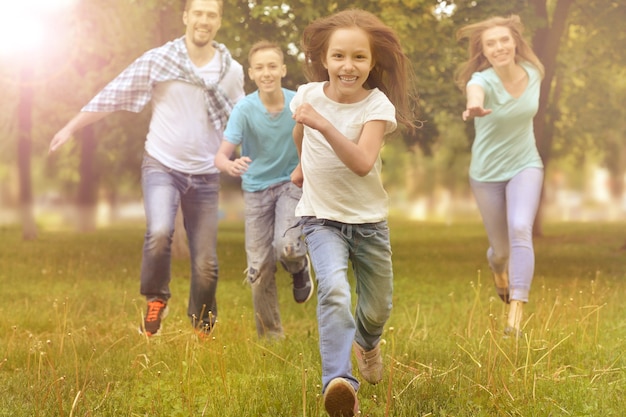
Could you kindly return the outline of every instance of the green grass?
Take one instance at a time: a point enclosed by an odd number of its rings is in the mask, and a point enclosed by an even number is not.
[[[274,344],[256,340],[249,287],[242,283],[244,276],[243,226],[239,223],[222,223],[219,236],[220,282],[218,292],[219,324],[210,340],[198,339],[187,322],[188,262],[180,259],[173,264],[171,309],[162,336],[149,339],[136,333],[145,305],[139,294],[139,271],[143,229],[141,224],[80,235],[67,232],[43,232],[36,242],[23,242],[18,228],[0,228],[0,416],[325,416],[320,395],[320,369],[314,299],[302,306],[293,303],[288,275],[279,273],[281,311],[287,339]],[[530,302],[525,308],[524,338],[518,341],[501,338],[507,311],[494,292],[485,260],[486,239],[480,223],[447,225],[391,221],[396,276],[393,314],[384,337],[385,379],[375,387],[364,382],[359,393],[362,416],[622,416],[626,391],[626,252],[617,249],[626,241],[625,223],[572,224],[546,224],[545,237],[536,240],[537,266]]]

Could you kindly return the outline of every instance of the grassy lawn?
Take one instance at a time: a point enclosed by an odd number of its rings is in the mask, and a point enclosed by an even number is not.
[[[68,232],[43,232],[36,242],[23,242],[18,228],[0,228],[0,416],[325,416],[320,395],[320,362],[318,354],[315,298],[301,306],[292,301],[289,277],[282,271],[279,276],[282,320],[288,337],[280,343],[265,343],[256,339],[249,288],[243,283],[245,264],[242,223],[222,223],[219,236],[220,284],[218,289],[219,323],[210,339],[198,339],[187,320],[188,261],[174,261],[170,310],[162,335],[148,340],[136,331],[146,304],[138,293],[143,225],[132,225],[80,235]],[[364,383],[359,393],[363,416],[621,416],[626,392],[626,253],[617,249],[626,241],[626,223],[545,224],[545,237],[536,240],[537,263],[530,304],[526,305],[523,340],[504,339],[501,334],[507,309],[495,294],[485,259],[486,238],[480,223],[446,225],[391,221],[396,279],[393,314],[384,337],[385,379],[375,387]]]

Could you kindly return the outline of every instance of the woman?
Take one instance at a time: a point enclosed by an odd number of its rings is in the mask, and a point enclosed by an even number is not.
[[[474,119],[476,135],[472,148],[472,157],[470,165],[470,184],[482,217],[490,245],[487,254],[497,293],[502,300],[510,305],[505,334],[520,337],[523,305],[528,301],[535,263],[532,230],[540,199],[543,180],[543,165],[536,146],[532,121],[538,108],[541,79],[544,73],[543,66],[522,35],[523,26],[518,16],[513,15],[507,18],[495,17],[463,27],[457,32],[457,39],[468,38],[469,59],[460,67],[456,81],[467,97],[466,108],[462,115],[464,121]]]

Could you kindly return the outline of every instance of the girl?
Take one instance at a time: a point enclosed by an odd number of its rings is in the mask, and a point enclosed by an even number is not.
[[[466,109],[462,115],[464,121],[474,118],[476,137],[472,147],[472,157],[470,167],[470,183],[486,229],[490,246],[487,255],[497,293],[502,300],[510,305],[505,335],[521,336],[522,305],[527,302],[534,271],[534,252],[532,238],[532,229],[539,203],[543,181],[543,165],[536,146],[533,128],[533,120],[538,108],[540,85],[543,74],[543,66],[522,35],[523,27],[518,16],[513,15],[507,18],[497,17],[463,27],[457,33],[458,39],[469,38],[469,58],[457,74],[457,83],[461,89],[465,89],[467,98]]]
[[[352,416],[358,412],[357,391],[360,385],[351,370],[351,350],[353,346],[361,376],[373,385],[381,381],[383,369],[379,345],[384,326],[391,312],[393,278],[387,214],[387,195],[382,185],[380,152],[384,136],[396,129],[398,122],[414,129],[409,109],[410,65],[395,33],[371,13],[360,10],[346,10],[313,22],[304,30],[302,44],[305,55],[305,73],[310,82],[300,87],[291,103],[295,121],[294,138],[301,157],[299,166],[292,175],[292,180],[303,187],[303,195],[296,209],[296,215],[302,217],[303,230],[318,283],[318,320],[325,409],[332,416]],[[352,262],[358,297],[354,317],[351,311],[351,289],[347,278],[348,260]]]

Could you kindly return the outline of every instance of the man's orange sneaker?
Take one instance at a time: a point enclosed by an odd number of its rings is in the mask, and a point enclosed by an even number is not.
[[[140,328],[140,332],[145,334],[148,336],[152,336],[157,335],[161,327],[161,320],[167,316],[169,310],[166,302],[160,299],[156,299],[147,302],[147,310],[146,314],[144,318],[143,327]]]

